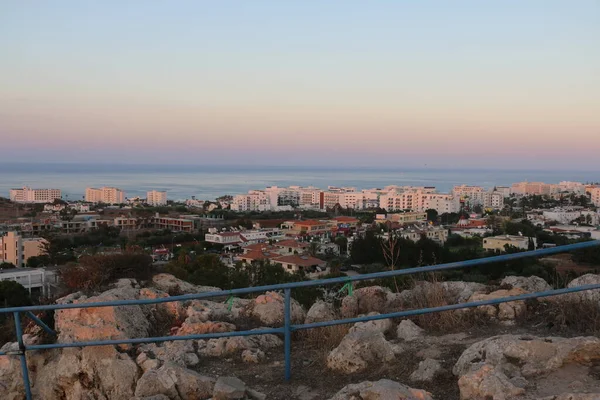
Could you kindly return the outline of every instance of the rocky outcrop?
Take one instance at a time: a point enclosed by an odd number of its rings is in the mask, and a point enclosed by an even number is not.
[[[453,373],[460,377],[459,384],[462,400],[493,398],[509,398],[518,394],[525,393],[528,385],[528,380],[547,374],[569,364],[589,364],[600,360],[600,339],[595,337],[561,338],[553,337],[545,338],[504,335],[490,338],[474,344],[463,353],[453,368]]]
[[[55,327],[59,333],[57,342],[66,343],[107,339],[119,339],[148,337],[150,325],[144,309],[137,305],[130,306],[102,307],[55,310]],[[67,299],[63,298],[59,300],[61,304],[70,303],[87,303],[135,299],[139,299],[139,290],[131,287],[119,287],[90,298],[72,296]]]
[[[230,304],[206,300],[193,300],[188,303],[187,312],[188,322],[226,321],[236,323],[234,322],[243,317],[245,309],[252,303],[252,300],[232,298]]]
[[[478,283],[457,281],[439,282],[431,282],[421,281],[416,283],[412,289],[406,290],[399,293],[390,293],[388,296],[388,303],[387,308],[390,310],[401,310],[409,308],[425,307],[443,304],[454,304],[467,302],[474,293],[486,291],[486,286]]]
[[[374,382],[368,381],[357,384],[352,384],[345,387],[333,396],[330,400],[356,400],[360,399],[399,400],[433,400],[430,393],[419,389],[414,389],[400,383],[391,380],[384,379]]]
[[[512,323],[517,318],[524,314],[527,309],[524,301],[516,301],[512,302],[508,302],[495,305],[488,305],[477,307],[477,309],[482,311],[490,318],[509,323]],[[526,291],[520,288],[515,288],[508,290],[500,290],[487,294],[476,293],[470,297],[469,302],[473,302],[496,299],[515,296],[527,293]]]
[[[319,300],[313,304],[309,310],[306,316],[305,323],[312,323],[333,320],[337,319],[337,314],[333,304]]]
[[[144,345],[138,348],[138,356],[135,362],[145,371],[155,365],[161,365],[165,363],[169,363],[178,365],[182,367],[191,367],[195,366],[199,363],[199,359],[195,349],[194,342],[190,340],[185,341],[180,341],[166,342],[159,344],[152,343]]]
[[[546,291],[553,289],[545,280],[539,277],[535,276],[526,277],[518,276],[509,276],[504,278],[501,282],[501,286],[509,289],[518,288],[530,293]]]
[[[364,371],[370,366],[385,362],[389,362],[395,359],[395,353],[394,348],[391,343],[387,341],[381,332],[366,330],[359,330],[348,334],[344,337],[338,347],[329,353],[327,360],[327,365],[329,369],[348,374]]]
[[[129,400],[134,394],[134,388],[141,372],[136,364],[127,354],[118,352],[114,347],[105,346],[103,347],[86,347],[82,349],[65,349],[61,351],[51,352],[52,356],[43,367],[30,368],[33,381],[34,398],[47,399],[104,399]],[[32,357],[44,357],[44,354],[36,354]]]
[[[246,313],[257,320],[261,323],[267,326],[281,326],[284,321],[284,299],[281,294],[274,292],[266,292],[265,294],[259,296],[247,305]],[[291,302],[291,317],[292,323],[303,323],[305,318],[305,313],[302,307],[296,300],[292,299]]]
[[[266,334],[267,335],[243,336],[205,340],[200,340],[197,342],[199,355],[207,357],[221,357],[243,352],[245,350],[250,350],[254,349],[263,350],[279,347],[283,345],[283,341],[274,335]]]
[[[421,338],[424,334],[424,330],[416,325],[410,320],[402,320],[399,324],[397,328],[397,336],[398,338],[408,342],[417,340]]]
[[[265,360],[266,356],[264,352],[262,350],[258,349],[247,349],[242,352],[241,358],[244,363],[257,364]]]

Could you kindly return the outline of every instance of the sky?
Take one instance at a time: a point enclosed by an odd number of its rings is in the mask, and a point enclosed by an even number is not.
[[[406,166],[581,169],[600,170],[600,0],[514,0],[492,1],[471,0],[367,1],[339,0],[267,1],[60,0],[56,1],[8,0],[0,2],[0,160],[24,162],[64,162],[350,166]]]

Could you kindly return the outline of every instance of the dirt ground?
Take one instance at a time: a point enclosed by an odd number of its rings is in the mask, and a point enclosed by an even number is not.
[[[300,338],[293,339],[292,354],[292,379],[288,382],[284,381],[284,360],[282,347],[267,353],[267,360],[260,364],[245,364],[241,362],[238,355],[225,359],[203,359],[196,369],[200,373],[213,376],[236,376],[245,382],[247,386],[267,395],[267,399],[280,400],[315,400],[328,399],[346,385],[370,380],[391,379],[415,388],[424,389],[432,393],[434,399],[445,400],[459,400],[458,378],[452,375],[452,368],[464,350],[472,344],[488,337],[505,334],[566,337],[581,336],[579,332],[552,329],[534,318],[514,326],[490,325],[482,325],[464,332],[433,335],[428,335],[427,341],[406,343],[406,351],[393,362],[379,365],[364,373],[348,375],[332,372],[326,368],[327,349],[317,343],[304,341]],[[575,366],[563,369],[532,383],[536,387],[535,394],[544,396],[576,390],[600,390],[600,365],[589,367]],[[412,382],[409,377],[417,368],[419,362],[427,358],[434,358],[440,360],[445,371],[432,383]]]

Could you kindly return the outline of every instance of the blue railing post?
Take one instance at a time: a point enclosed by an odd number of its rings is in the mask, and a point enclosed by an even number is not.
[[[284,291],[285,295],[284,310],[284,341],[285,363],[285,380],[288,381],[291,379],[291,289],[287,287]]]
[[[24,385],[27,400],[32,400],[32,396],[29,376],[26,358],[26,349],[25,345],[23,341],[23,334],[21,326],[21,321],[19,312],[13,312],[17,340],[19,348],[19,354]]]

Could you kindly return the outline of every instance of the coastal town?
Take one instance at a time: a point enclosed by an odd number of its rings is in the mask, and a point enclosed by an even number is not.
[[[251,190],[246,194],[226,195],[214,200],[187,199],[183,201],[168,200],[166,191],[148,191],[146,198],[127,198],[124,190],[115,187],[87,188],[81,201],[64,201],[61,189],[37,189],[26,187],[12,190],[0,206],[1,280],[12,279],[24,284],[29,290],[41,288],[45,294],[58,279],[54,272],[59,265],[89,252],[107,254],[122,253],[129,244],[136,244],[157,263],[169,263],[182,248],[197,254],[210,251],[224,266],[247,265],[258,262],[267,262],[280,265],[289,273],[304,273],[309,279],[331,273],[331,261],[335,259],[346,273],[360,271],[362,262],[352,255],[353,245],[371,235],[384,243],[392,238],[399,238],[416,243],[424,239],[441,246],[457,240],[474,240],[482,252],[503,252],[509,249],[530,250],[573,241],[600,238],[600,185],[571,182],[552,184],[537,182],[520,182],[509,186],[484,187],[464,185],[455,186],[450,193],[439,193],[435,187],[391,185],[381,188],[359,190],[353,187],[328,187],[327,191],[314,187],[268,187],[262,190]],[[67,239],[76,244],[76,237],[94,237],[95,232],[110,232],[113,236],[109,241],[102,235],[96,240],[82,240],[82,245],[63,248],[64,257],[48,257],[50,241]],[[518,229],[502,229],[509,223],[525,225]],[[145,242],[139,238],[150,237],[155,240]]]

